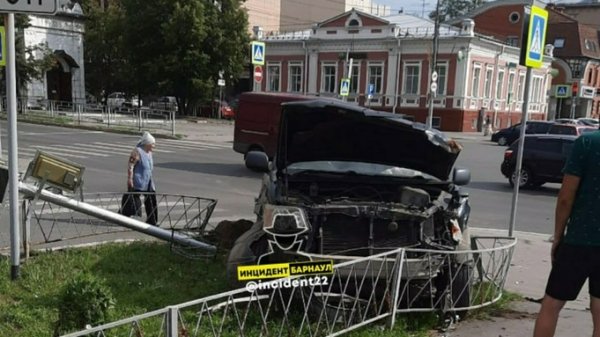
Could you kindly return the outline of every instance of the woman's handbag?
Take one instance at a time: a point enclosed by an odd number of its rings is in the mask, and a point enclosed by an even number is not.
[[[130,193],[135,191],[131,188],[128,188],[128,192],[123,195],[121,202],[121,208],[119,209],[119,213],[125,216],[129,217],[134,215],[139,217],[142,216],[142,203],[139,194],[135,193]]]

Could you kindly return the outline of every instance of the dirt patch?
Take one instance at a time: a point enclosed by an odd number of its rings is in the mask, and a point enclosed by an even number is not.
[[[231,249],[236,240],[244,233],[249,230],[252,226],[254,222],[244,219],[233,221],[225,220],[220,222],[216,227],[213,232],[214,237],[218,243],[219,248],[224,249]]]

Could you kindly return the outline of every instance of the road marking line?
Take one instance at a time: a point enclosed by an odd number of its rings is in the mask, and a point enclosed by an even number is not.
[[[94,153],[87,151],[75,150],[61,147],[53,146],[42,146],[38,145],[37,148],[44,149],[48,151],[59,151],[68,153],[72,153],[84,155],[94,156],[105,157],[109,157],[106,154]],[[85,158],[87,157],[83,157],[81,158]]]
[[[129,150],[129,154],[132,152],[135,147],[136,146],[132,146],[117,144],[111,143],[97,142],[92,143],[95,144],[112,148],[119,148],[123,150]],[[161,153],[174,153],[174,151],[165,150],[161,149],[156,149],[152,151],[154,152]]]
[[[65,153],[60,150],[57,150],[53,149],[51,150],[43,150],[43,152],[45,152],[53,154],[59,156],[74,157],[72,158],[84,159],[89,158],[85,156],[81,156],[68,153]]]
[[[124,155],[129,156],[131,153],[131,151],[113,148],[114,149],[109,149],[97,147],[95,147],[94,150],[102,153],[106,153],[110,155]],[[89,146],[94,144],[88,144],[76,143],[74,145],[80,146],[91,147]]]
[[[171,144],[171,143],[176,144],[180,144],[184,143],[194,145],[203,145],[216,147],[223,148],[231,148],[231,145],[225,145],[216,143],[204,142],[195,141],[177,140],[173,140],[163,139],[165,140],[161,140],[161,142]]]

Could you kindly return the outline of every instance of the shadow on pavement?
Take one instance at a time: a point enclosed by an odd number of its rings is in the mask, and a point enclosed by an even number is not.
[[[182,162],[169,162],[165,163],[159,163],[155,164],[155,167],[185,171],[199,173],[223,176],[235,177],[258,178],[262,177],[263,173],[255,172],[248,169],[242,164],[206,163]]]
[[[474,181],[465,186],[465,190],[475,189],[479,190],[490,191],[507,192],[512,193],[513,189],[508,182],[480,182]],[[530,188],[520,189],[520,194],[523,194],[537,196],[546,196],[557,197],[560,187],[560,185],[552,184],[548,186],[545,185],[541,187],[535,188]]]

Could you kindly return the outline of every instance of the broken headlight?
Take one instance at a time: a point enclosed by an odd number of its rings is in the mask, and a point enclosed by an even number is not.
[[[277,236],[295,236],[303,233],[308,230],[308,224],[305,213],[301,208],[296,207],[284,206],[266,205],[263,210],[263,229],[268,233]]]

